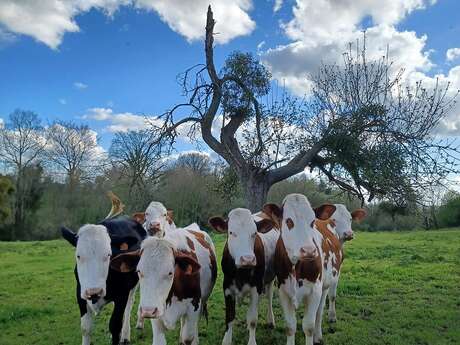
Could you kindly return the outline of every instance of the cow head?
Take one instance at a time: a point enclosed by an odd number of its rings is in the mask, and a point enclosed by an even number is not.
[[[357,209],[351,213],[348,210],[345,205],[341,204],[335,204],[336,209],[331,218],[335,224],[335,230],[339,238],[342,243],[354,239],[354,234],[352,228],[352,221],[360,221],[365,218],[367,213],[364,209]]]
[[[300,260],[312,260],[317,258],[319,254],[319,234],[314,228],[315,214],[307,198],[301,194],[290,194],[285,197],[282,208],[275,204],[269,204],[265,205],[263,211],[281,225],[281,236],[289,258],[294,265]],[[327,219],[325,215],[321,219]]]
[[[175,277],[179,284],[191,276],[199,274],[200,266],[194,254],[181,252],[176,250],[174,245],[165,238],[150,237],[142,242],[141,257],[137,267],[140,285],[140,312],[142,317],[147,318],[158,318],[163,315],[170,292],[174,282]]]
[[[235,262],[236,268],[247,268],[254,267],[257,263],[254,248],[257,232],[266,232],[272,229],[274,225],[272,221],[267,219],[263,219],[258,222],[255,221],[251,213],[248,209],[240,208],[230,211],[228,221],[220,217],[213,217],[209,219],[209,223],[218,233],[227,233],[228,237],[227,242],[229,251]]]
[[[105,296],[106,292],[106,283],[112,251],[111,250],[111,241],[105,226],[88,224],[80,228],[77,235],[67,228],[60,228],[64,238],[76,247],[75,255],[79,282],[81,287],[81,298],[85,300],[90,300],[94,303],[100,298]]]
[[[166,231],[170,230],[174,225],[173,218],[173,214],[172,210],[167,210],[165,206],[160,202],[154,201],[150,203],[145,212],[137,213],[133,214],[133,218],[144,226],[145,230],[152,236],[163,237]]]

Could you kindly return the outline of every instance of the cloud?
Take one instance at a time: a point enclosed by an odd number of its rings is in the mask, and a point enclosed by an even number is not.
[[[74,82],[73,85],[76,89],[82,90],[87,88],[88,86],[88,85],[78,81],[76,82]]]
[[[280,10],[282,6],[284,1],[282,0],[275,0],[273,8],[273,12],[275,12],[275,13],[279,11]]]
[[[455,60],[459,58],[460,58],[460,48],[451,48],[447,50],[446,55],[446,60],[450,62]]]
[[[211,3],[215,16],[216,22],[216,42],[225,43],[236,37],[249,34],[255,29],[255,23],[250,17],[248,13],[252,8],[252,0],[196,0],[192,1],[174,0],[74,0],[58,1],[48,0],[44,1],[28,0],[1,0],[0,5],[0,25],[4,26],[9,32],[30,36],[53,49],[57,49],[61,43],[65,34],[71,32],[79,32],[80,29],[76,21],[77,16],[93,9],[101,10],[108,16],[113,16],[121,6],[132,6],[140,10],[155,11],[171,29],[180,34],[190,41],[203,38],[207,6]]]
[[[109,123],[104,129],[110,132],[125,132],[131,130],[143,130],[148,128],[151,122],[160,121],[154,116],[146,116],[138,115],[128,112],[120,113],[116,113],[110,108],[96,108],[88,109],[88,113],[82,116],[83,119],[89,119],[97,121],[104,121]]]
[[[367,55],[372,58],[377,58],[386,54],[388,45],[390,58],[395,61],[394,69],[401,68],[403,63],[407,73],[417,70],[428,71],[433,65],[429,58],[429,52],[424,50],[427,36],[418,36],[414,31],[399,31],[395,25],[415,10],[423,8],[434,1],[413,0],[407,1],[400,0],[384,1],[379,2],[368,0],[355,1],[349,0],[322,0],[318,1],[306,0],[298,0],[293,9],[294,17],[290,22],[281,24],[286,36],[293,41],[288,44],[269,49],[262,54],[262,60],[271,69],[273,76],[299,95],[305,94],[308,90],[309,83],[308,76],[315,73],[322,63],[340,63],[349,42],[355,42],[363,38],[363,24],[367,19],[372,24],[366,28]]]
[[[0,128],[1,130],[4,126],[4,119],[2,118],[0,118]]]
[[[67,104],[67,100],[62,98],[58,100],[61,105],[66,105]]]

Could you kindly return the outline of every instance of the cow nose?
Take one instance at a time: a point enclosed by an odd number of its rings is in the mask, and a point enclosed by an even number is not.
[[[241,264],[241,266],[255,266],[256,264],[256,259],[255,255],[243,255],[245,256],[241,256],[240,260]]]
[[[85,289],[85,293],[86,299],[91,300],[94,304],[103,294],[103,289],[101,288],[91,288],[86,290]]]
[[[158,317],[158,308],[152,308],[149,307],[145,308],[141,308],[141,314],[142,318],[154,318]]]
[[[317,257],[318,253],[316,247],[312,246],[305,246],[300,249],[300,258],[303,259],[313,259]]]
[[[149,230],[151,236],[152,234],[152,236],[159,232],[160,232],[161,228],[160,222],[152,222],[150,225]]]
[[[345,237],[345,240],[352,240],[354,237],[354,232],[351,230],[348,231],[344,233]]]

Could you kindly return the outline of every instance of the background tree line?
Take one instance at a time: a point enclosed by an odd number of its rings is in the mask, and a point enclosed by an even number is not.
[[[245,206],[245,192],[237,173],[224,162],[211,160],[207,154],[192,152],[171,156],[165,156],[151,145],[150,131],[132,131],[116,133],[106,156],[99,152],[95,135],[89,127],[67,122],[53,123],[45,128],[36,113],[16,109],[10,116],[4,127],[0,131],[0,156],[3,172],[0,178],[0,240],[16,240],[49,239],[58,237],[59,225],[64,224],[76,229],[83,224],[103,220],[110,206],[106,193],[111,190],[121,197],[126,206],[126,213],[144,210],[150,201],[157,200],[174,210],[176,223],[183,226],[195,221],[205,228],[210,215],[225,214],[232,208]],[[403,207],[394,200],[379,200],[368,205],[369,217],[357,228],[368,231],[446,227],[460,225],[460,195],[454,191],[444,192],[437,189],[425,207],[416,201],[406,200]],[[306,195],[314,206],[325,202],[344,203],[351,209],[361,206],[361,200],[351,193],[347,193],[323,178],[309,178],[304,173],[275,184],[269,191],[268,201],[280,203],[287,193],[299,192]]]

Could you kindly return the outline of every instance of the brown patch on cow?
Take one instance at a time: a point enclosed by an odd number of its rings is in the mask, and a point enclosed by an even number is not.
[[[168,209],[167,212],[167,220],[170,225],[173,224],[174,215],[174,211],[170,209]]]
[[[120,244],[119,249],[123,251],[129,250],[128,249],[129,247],[127,243],[125,242],[124,242]]]
[[[255,240],[254,249],[254,253],[256,257],[256,266],[252,268],[236,268],[235,261],[228,249],[228,243],[226,242],[223,253],[221,264],[224,275],[224,282],[223,286],[224,290],[234,285],[240,290],[246,284],[252,287],[256,287],[258,293],[261,294],[264,289],[265,261],[265,257],[263,243],[259,235],[257,235]]]
[[[225,302],[226,322],[226,331],[228,331],[228,327],[229,323],[233,321],[235,319],[236,311],[235,306],[236,308],[236,302],[234,296],[230,295],[226,295],[228,296],[225,296]]]
[[[336,206],[331,204],[324,204],[314,209],[316,217],[317,218],[322,220],[326,220],[332,216],[336,209]]]
[[[171,289],[166,302],[169,306],[174,295],[179,301],[190,298],[192,299],[192,304],[196,310],[198,310],[201,297],[200,276],[200,270],[195,270],[188,264],[184,267],[176,263],[175,267],[175,271],[172,288]],[[181,250],[174,255],[180,255],[184,256],[189,257],[194,260],[198,263],[198,261],[195,253]]]
[[[342,247],[339,240],[335,234],[329,229],[327,225],[335,226],[335,222],[332,220],[326,220],[324,221],[316,219],[315,223],[316,227],[323,237],[321,245],[324,255],[324,268],[326,268],[328,263],[331,258],[332,254],[335,254],[335,260],[332,260],[332,267],[339,273],[341,265],[343,261],[343,254]]]
[[[365,209],[359,208],[361,209],[357,209],[351,213],[352,217],[353,220],[356,221],[360,222],[362,220],[367,216],[367,213]]]
[[[187,230],[188,232],[192,234],[202,247],[206,248],[209,252],[210,258],[210,265],[211,273],[212,285],[214,285],[217,278],[217,262],[216,257],[211,245],[206,239],[204,234],[196,231],[191,230]]]
[[[187,244],[192,251],[196,250],[195,249],[194,243],[193,242],[190,238],[186,237],[187,243]]]
[[[283,240],[280,236],[277,242],[275,251],[274,264],[275,273],[277,277],[278,285],[282,285],[293,271],[293,265],[288,256]]]
[[[133,219],[137,222],[141,224],[144,224],[145,220],[145,212],[137,212],[132,215],[132,219]]]
[[[290,231],[294,226],[294,223],[292,219],[291,218],[287,218],[286,223],[287,226]]]
[[[322,274],[321,258],[318,254],[318,256],[311,260],[310,259],[306,260],[299,260],[295,267],[296,280],[305,279],[311,282],[316,282],[317,280],[321,280]]]

